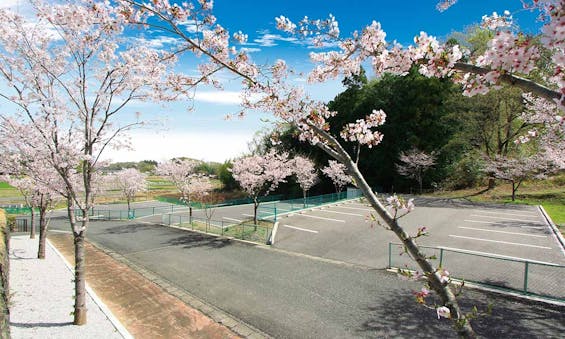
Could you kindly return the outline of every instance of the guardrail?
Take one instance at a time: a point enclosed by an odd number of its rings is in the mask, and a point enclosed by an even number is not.
[[[527,295],[536,296],[558,301],[565,302],[565,266],[558,264],[479,252],[442,247],[419,246],[431,258],[432,264],[436,267],[444,267],[449,270],[454,278],[467,281],[497,289],[515,292]],[[418,270],[417,265],[404,250],[403,245],[396,243],[389,243],[388,267],[393,268]]]
[[[167,214],[162,215],[162,223],[166,225],[172,225],[192,230],[200,231],[205,233],[232,237],[238,239],[250,241],[265,244],[268,242],[273,227],[267,227],[263,225],[257,225],[250,223],[235,223],[222,220],[214,220],[185,215]]]

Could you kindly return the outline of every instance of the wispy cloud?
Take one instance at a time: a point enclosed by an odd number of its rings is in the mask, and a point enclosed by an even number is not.
[[[195,20],[185,20],[187,21],[179,22],[178,24],[179,26],[183,26],[188,32],[193,33],[197,32],[198,28],[197,23]]]
[[[24,7],[25,6],[27,6],[27,2],[26,2],[22,0],[2,0],[0,3],[0,8],[9,8],[15,10],[17,10]]]
[[[178,44],[181,40],[177,38],[166,36],[157,36],[159,37],[145,38],[135,38],[135,41],[138,43],[151,48],[160,49],[164,47],[165,45],[169,45]]]
[[[254,47],[244,47],[239,49],[242,51],[248,53],[253,53],[262,51],[262,49]]]
[[[293,37],[285,37],[279,34],[273,34],[268,32],[264,32],[257,38],[253,40],[256,43],[260,46],[265,47],[271,47],[276,46],[279,44],[277,42],[281,41],[295,43],[299,40]]]
[[[242,92],[236,91],[196,91],[194,96],[194,100],[204,102],[217,104],[222,105],[240,105],[242,102]],[[255,96],[250,99],[253,100],[258,100],[260,96]]]

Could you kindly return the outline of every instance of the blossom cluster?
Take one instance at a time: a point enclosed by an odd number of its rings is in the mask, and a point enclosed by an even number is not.
[[[371,114],[364,119],[359,119],[354,123],[347,123],[340,134],[343,139],[353,142],[357,142],[362,145],[366,145],[370,148],[379,144],[383,138],[383,134],[377,131],[372,131],[371,128],[380,126],[384,124],[386,119],[386,114],[381,110],[373,110]]]

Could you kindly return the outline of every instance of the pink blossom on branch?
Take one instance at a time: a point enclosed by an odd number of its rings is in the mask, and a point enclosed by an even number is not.
[[[303,192],[304,199],[305,199],[308,191],[312,187],[319,182],[319,178],[315,167],[313,162],[309,159],[301,156],[297,156],[292,160],[293,164],[293,172],[296,176],[296,180],[299,184]]]
[[[135,198],[137,194],[143,192],[147,190],[147,186],[146,175],[142,173],[138,170],[134,168],[127,168],[129,169],[124,169],[112,175],[112,183],[119,189],[126,199],[128,207],[128,211],[131,210],[131,203]]]

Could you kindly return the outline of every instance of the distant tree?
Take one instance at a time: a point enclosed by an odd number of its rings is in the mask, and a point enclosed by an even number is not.
[[[231,170],[233,166],[232,162],[228,160],[221,164],[218,170],[218,178],[222,184],[223,185],[223,189],[229,191],[236,189],[238,187],[238,183],[237,182],[234,178]]]
[[[416,180],[419,188],[419,192],[422,193],[422,188],[423,176],[424,172],[436,163],[436,157],[434,153],[429,154],[420,150],[413,148],[406,152],[402,152],[399,157],[401,163],[396,165],[397,170],[399,174]]]
[[[190,185],[192,180],[197,177],[196,173],[196,169],[198,165],[197,161],[188,159],[182,160],[176,160],[175,159],[159,164],[156,169],[156,174],[164,176],[170,180],[179,192],[181,199],[189,208],[189,215],[192,216],[191,195]]]
[[[137,163],[137,169],[141,172],[145,173],[149,173],[153,172],[158,164],[156,161],[152,160],[144,160]]]
[[[263,155],[254,155],[238,159],[233,162],[233,167],[231,170],[234,178],[249,197],[253,199],[254,207],[254,215],[253,219],[255,226],[257,223],[257,211],[260,203],[259,196],[265,196],[277,188],[280,183],[285,181],[288,176],[292,174],[292,169],[288,162],[288,153],[277,154],[273,151]]]
[[[505,157],[498,157],[488,160],[484,170],[486,173],[494,178],[506,181],[510,183],[512,188],[512,193],[511,197],[512,201],[515,201],[517,191],[523,182],[524,180],[533,178],[540,179],[544,179],[550,174],[556,172],[560,168],[543,154],[535,154],[537,155],[511,158]]]
[[[190,189],[194,198],[194,200],[200,202],[205,214],[206,218],[207,226],[210,226],[210,221],[215,211],[211,204],[214,202],[212,197],[210,193],[213,189],[212,183],[211,183],[209,178],[203,176],[195,179],[190,183]]]
[[[333,183],[337,193],[341,192],[344,186],[352,182],[352,178],[346,173],[346,169],[345,165],[334,160],[330,160],[328,165],[322,169],[322,172],[331,179]]]
[[[131,209],[131,202],[134,201],[135,197],[138,193],[143,192],[147,190],[147,186],[146,175],[142,173],[138,170],[134,168],[126,168],[112,175],[111,182],[121,191],[122,195],[126,198],[127,202],[128,210],[128,217],[130,217]]]
[[[302,189],[303,193],[304,204],[306,204],[307,193],[310,189],[312,187],[318,183],[319,179],[318,174],[315,167],[313,162],[309,159],[301,156],[297,156],[292,160],[293,164],[293,170],[296,180]]]

